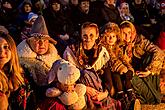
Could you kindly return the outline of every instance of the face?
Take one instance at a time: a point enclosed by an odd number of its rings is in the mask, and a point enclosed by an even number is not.
[[[57,12],[58,11],[60,10],[60,4],[58,3],[53,3],[52,5],[52,9]]]
[[[11,49],[10,51],[9,46],[7,42],[4,38],[0,37],[0,65],[3,66],[8,62],[9,62],[9,61],[11,58]]]
[[[122,29],[121,28],[122,37],[124,40],[125,41],[128,43],[131,41],[132,32],[131,28],[127,27],[126,27]]]
[[[40,9],[42,9],[42,5],[43,6],[41,2],[42,1],[39,1],[34,4],[35,8]]]
[[[89,9],[89,1],[82,1],[80,5],[81,10],[84,12],[88,11]]]
[[[142,0],[135,0],[136,5],[137,4],[141,4]]]
[[[10,9],[12,8],[11,4],[10,3],[6,1],[3,5],[3,7]]]
[[[29,24],[33,25],[36,19],[37,18],[34,18],[30,20],[29,23]]]
[[[28,4],[27,3],[24,7],[24,11],[27,13],[31,12],[31,6]]]
[[[33,51],[38,54],[41,55],[45,54],[48,50],[49,44],[49,40],[45,39],[33,38],[35,39],[31,39],[30,41],[30,45]]]
[[[117,40],[117,36],[116,33],[112,32],[108,32],[106,33],[105,34],[105,39],[108,44],[112,46],[113,45],[115,44]]]
[[[125,14],[128,14],[129,11],[127,6],[123,6],[122,8],[121,6],[121,12]]]
[[[76,6],[77,4],[78,6],[78,0],[70,0],[71,3]]]
[[[83,28],[82,31],[81,35],[83,43],[84,49],[88,50],[92,49],[93,45],[94,47],[95,42],[98,37],[97,36],[97,32],[95,27],[85,27],[87,28]]]
[[[115,0],[106,0],[107,4],[114,4],[115,2]]]

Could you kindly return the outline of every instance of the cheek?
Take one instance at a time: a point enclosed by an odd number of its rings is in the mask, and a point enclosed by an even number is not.
[[[49,43],[45,43],[44,45],[46,50],[47,51],[49,47]]]
[[[12,51],[8,52],[8,58],[11,59],[12,55],[11,56],[11,52]]]
[[[114,44],[117,40],[116,36],[114,39],[113,37],[113,39]]]
[[[31,42],[31,47],[34,52],[37,52],[39,48],[39,44],[35,42],[33,42],[32,44]]]

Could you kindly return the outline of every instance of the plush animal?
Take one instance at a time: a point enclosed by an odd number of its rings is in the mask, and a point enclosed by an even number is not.
[[[56,81],[56,87],[48,88],[46,92],[46,96],[49,97],[58,97],[61,101],[64,104],[68,106],[72,109],[79,109],[79,110],[84,108],[86,104],[85,98],[84,96],[86,92],[86,86],[82,84],[76,84],[76,82],[80,77],[80,70],[73,65],[67,61],[63,60],[65,59],[59,59],[61,60],[57,60],[53,65],[49,73],[48,74],[48,83],[50,83],[54,81]]]

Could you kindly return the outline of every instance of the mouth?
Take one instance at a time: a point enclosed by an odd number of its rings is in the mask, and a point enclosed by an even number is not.
[[[6,57],[0,57],[0,59],[4,59]]]
[[[44,48],[38,48],[41,50],[46,49]]]

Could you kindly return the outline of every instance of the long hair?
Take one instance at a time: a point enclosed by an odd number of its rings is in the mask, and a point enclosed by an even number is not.
[[[0,32],[0,37],[4,38],[7,42],[9,46],[9,48],[11,52],[11,58],[8,63],[5,64],[3,69],[5,69],[3,70],[9,74],[9,78],[8,76],[10,82],[11,82],[12,85],[9,85],[9,87],[13,87],[12,89],[14,90],[21,85],[24,84],[24,80],[22,76],[21,77],[22,71],[22,69],[20,65],[17,52],[16,45],[12,37],[8,34],[6,34],[2,32]]]

